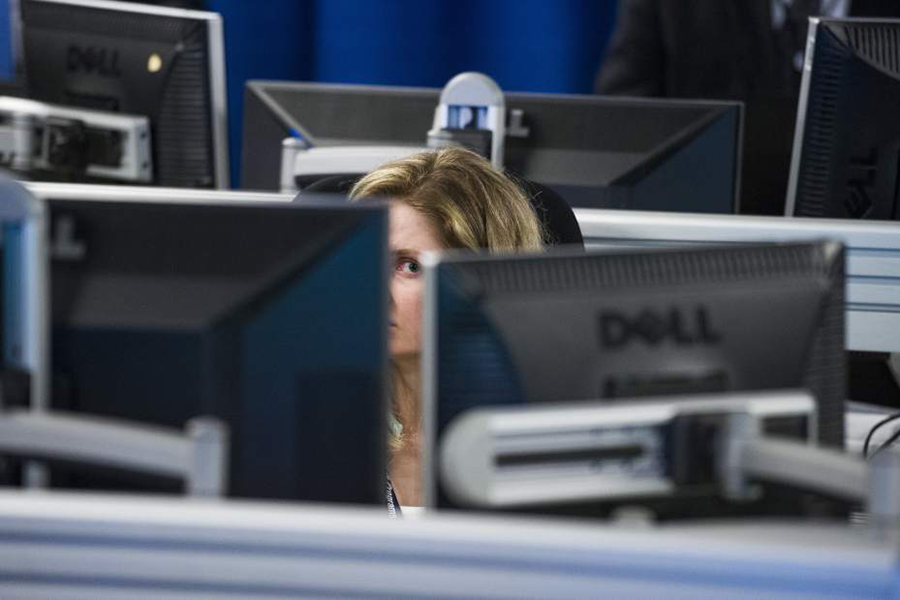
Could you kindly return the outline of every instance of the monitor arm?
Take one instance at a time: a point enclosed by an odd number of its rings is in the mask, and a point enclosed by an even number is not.
[[[751,500],[758,494],[750,480],[760,480],[786,484],[850,501],[864,504],[869,517],[874,523],[883,524],[895,522],[900,518],[900,454],[890,451],[876,452],[868,462],[837,450],[801,444],[794,441],[766,437],[761,433],[759,421],[748,417],[747,413],[735,413],[728,416],[720,441],[718,470],[724,496],[736,500]]]
[[[228,428],[216,419],[198,418],[189,421],[184,432],[124,421],[47,412],[9,410],[0,412],[0,452],[31,459],[91,465],[183,479],[187,495],[198,497],[222,497],[227,489]]]
[[[758,492],[751,479],[781,482],[855,502],[864,502],[873,518],[896,520],[900,512],[900,457],[886,451],[871,465],[843,453],[814,446],[817,431],[815,401],[806,391],[787,390],[761,393],[712,394],[680,397],[473,409],[462,414],[448,425],[440,443],[436,472],[448,494],[461,505],[494,508],[600,500],[626,502],[630,500],[672,496],[684,489],[704,489],[734,500],[752,500]],[[791,422],[794,440],[768,438],[762,434],[768,421]],[[425,480],[429,494],[435,494],[436,482]]]

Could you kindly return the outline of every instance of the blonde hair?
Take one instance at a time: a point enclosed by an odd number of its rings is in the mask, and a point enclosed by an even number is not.
[[[357,182],[350,192],[350,198],[384,197],[396,199],[419,211],[431,221],[445,248],[484,249],[494,252],[542,249],[542,227],[532,206],[519,186],[480,155],[460,147],[448,147],[437,150],[424,152],[390,162],[372,171]]]

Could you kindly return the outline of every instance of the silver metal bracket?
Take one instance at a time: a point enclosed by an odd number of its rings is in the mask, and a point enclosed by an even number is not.
[[[18,98],[0,96],[0,165],[26,176],[40,177],[40,173],[72,174],[114,181],[137,183],[150,183],[153,178],[150,125],[147,117],[73,108]]]
[[[673,495],[680,483],[673,473],[673,461],[666,437],[677,417],[705,419],[729,414],[746,415],[747,422],[762,422],[769,418],[798,417],[806,423],[806,437],[813,440],[816,433],[814,399],[807,393],[796,389],[772,392],[717,394],[648,399],[635,399],[472,409],[452,420],[439,442],[437,473],[445,492],[461,505],[499,508],[536,504],[628,499]],[[715,474],[710,473],[710,486],[717,484]],[[739,491],[739,481],[732,486]]]

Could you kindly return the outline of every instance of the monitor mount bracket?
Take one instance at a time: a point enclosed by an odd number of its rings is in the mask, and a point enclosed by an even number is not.
[[[63,180],[89,180],[143,184],[151,183],[153,178],[150,126],[147,117],[104,112],[66,107],[19,98],[0,96],[0,167],[13,171],[20,177],[39,179],[46,176]]]

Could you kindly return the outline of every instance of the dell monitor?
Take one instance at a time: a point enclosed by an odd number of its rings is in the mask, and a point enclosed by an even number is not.
[[[823,19],[810,20],[805,66],[801,86],[786,208],[786,215],[810,217],[900,220],[900,119],[895,101],[900,94],[900,67],[896,58],[900,48],[900,21],[873,19]]]
[[[580,253],[564,252],[540,255],[443,257],[428,270],[424,330],[425,432],[430,445],[425,467],[434,477],[431,504],[441,507],[460,507],[446,493],[439,473],[438,450],[448,429],[471,411],[485,408],[594,403],[770,390],[805,389],[812,393],[818,415],[818,441],[827,446],[842,447],[845,391],[844,338],[844,253],[839,242],[818,242],[636,252]]]
[[[230,497],[383,504],[385,499],[387,300],[386,212],[381,208],[330,204],[182,199],[174,195],[167,201],[71,200],[45,193],[51,227],[52,386],[51,409],[180,428],[195,415],[219,417],[230,427],[231,443]],[[50,476],[62,487],[120,488],[122,477],[57,471]],[[135,481],[133,489],[171,489],[164,481]]]
[[[719,213],[737,212],[742,124],[742,104],[735,102],[637,99],[554,94],[506,93],[504,168],[526,179],[555,189],[571,206]],[[246,189],[279,190],[282,141],[293,137],[312,147],[365,145],[425,147],[440,98],[440,89],[253,81],[245,89],[241,187]]]
[[[223,33],[221,17],[215,13],[103,0],[20,0],[22,58],[27,89],[30,98],[59,105],[149,117],[152,147],[153,184],[174,187],[229,188]]]

